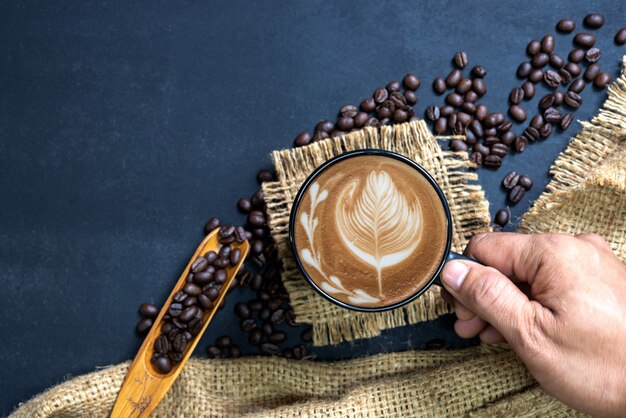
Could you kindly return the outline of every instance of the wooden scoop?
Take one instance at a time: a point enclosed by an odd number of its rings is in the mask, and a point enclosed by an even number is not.
[[[204,314],[204,324],[200,333],[189,342],[181,362],[174,366],[168,374],[160,374],[153,366],[150,360],[154,351],[154,341],[160,334],[162,319],[171,303],[174,295],[184,287],[193,262],[199,257],[212,250],[217,252],[221,245],[218,241],[218,228],[209,234],[202,242],[197,249],[165,303],[129,369],[121,388],[110,416],[115,417],[148,417],[158,405],[178,376],[216,312],[236,275],[244,261],[249,249],[248,241],[241,243],[232,242],[231,247],[241,249],[241,255],[239,263],[235,266],[227,266],[226,271],[228,276],[221,288],[218,298],[214,301],[213,308]]]

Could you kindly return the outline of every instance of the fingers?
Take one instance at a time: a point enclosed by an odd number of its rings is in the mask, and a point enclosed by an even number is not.
[[[482,342],[489,344],[493,344],[505,342],[505,340],[501,333],[491,326],[487,326],[481,333],[480,331],[479,337]]]
[[[441,273],[441,279],[447,291],[468,310],[478,315],[475,319],[468,319],[467,325],[460,325],[465,335],[475,332],[482,332],[484,326],[480,329],[481,321],[486,321],[498,330],[503,337],[510,341],[516,339],[520,332],[519,325],[528,323],[528,319],[532,314],[532,307],[527,296],[522,293],[511,280],[495,269],[471,262],[461,261],[449,261]]]
[[[441,288],[441,295],[445,302],[453,306],[456,314],[457,318],[463,320],[467,320],[471,319],[477,315],[466,307],[452,296],[445,288]]]
[[[477,336],[486,329],[488,325],[486,321],[479,317],[474,314],[474,317],[468,320],[457,320],[454,325],[455,332],[462,338],[473,338]]]

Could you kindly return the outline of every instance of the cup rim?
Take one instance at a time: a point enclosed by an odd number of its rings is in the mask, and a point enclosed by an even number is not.
[[[424,168],[409,158],[391,151],[379,149],[361,149],[343,153],[326,161],[315,169],[300,186],[292,205],[289,221],[289,236],[290,246],[294,259],[299,270],[315,291],[327,300],[343,308],[360,312],[382,312],[398,308],[411,302],[428,290],[436,280],[441,272],[450,252],[452,237],[452,219],[449,205],[440,186]],[[404,300],[389,305],[374,307],[366,307],[354,305],[336,299],[322,290],[311,278],[304,267],[297,252],[295,237],[296,212],[303,197],[311,183],[324,171],[332,165],[343,160],[364,155],[375,155],[389,157],[404,162],[416,170],[427,179],[438,195],[445,212],[447,224],[447,232],[445,250],[435,272],[425,285],[416,292]]]

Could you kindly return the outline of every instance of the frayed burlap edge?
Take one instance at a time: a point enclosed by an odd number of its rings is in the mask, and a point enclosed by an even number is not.
[[[553,177],[546,190],[524,216],[519,230],[526,233],[547,232],[574,233],[593,232],[600,234],[607,240],[618,257],[626,262],[626,158],[626,75],[622,69],[622,73],[608,89],[608,97],[598,115],[589,122],[581,122],[583,128],[571,141],[566,150],[561,153],[549,171]],[[622,64],[626,67],[626,56]]]
[[[488,203],[479,184],[471,184],[477,180],[477,173],[467,170],[474,167],[464,152],[443,151],[423,120],[394,126],[384,126],[379,129],[367,128],[342,137],[324,140],[305,147],[276,151],[272,155],[278,180],[262,185],[268,210],[268,222],[283,264],[282,277],[298,322],[313,325],[314,345],[336,344],[343,341],[379,335],[381,330],[433,319],[452,310],[440,299],[438,289],[431,289],[414,302],[398,309],[380,313],[356,313],[336,306],[317,295],[305,281],[298,270],[289,247],[288,230],[289,216],[293,200],[301,184],[314,169],[330,158],[351,150],[371,148],[390,150],[406,156],[417,162],[429,171],[441,187],[449,202],[453,220],[453,250],[461,251],[471,236],[489,230]]]

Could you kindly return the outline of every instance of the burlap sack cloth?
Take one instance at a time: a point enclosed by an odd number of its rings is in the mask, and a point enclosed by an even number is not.
[[[277,358],[244,358],[236,360],[191,360],[154,415],[158,417],[243,416],[283,417],[289,416],[339,417],[422,416],[496,416],[561,417],[582,416],[544,393],[513,354],[504,347],[477,347],[458,351],[417,351],[384,354],[342,362],[296,361]],[[626,79],[623,74],[609,89],[609,98],[598,116],[588,123],[551,168],[555,178],[530,212],[524,218],[520,229],[534,232],[555,231],[572,233],[594,231],[604,236],[622,261],[626,262]],[[12,417],[103,417],[108,415],[129,365],[128,362],[67,381],[22,404]]]

